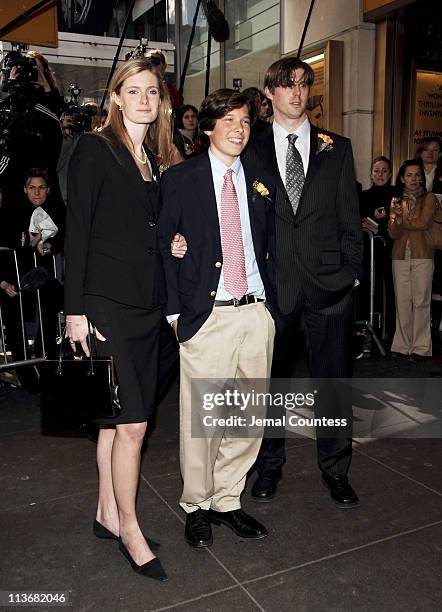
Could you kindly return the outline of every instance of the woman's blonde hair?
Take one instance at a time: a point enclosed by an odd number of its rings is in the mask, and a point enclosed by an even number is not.
[[[149,125],[145,140],[145,144],[156,156],[159,164],[170,166],[172,156],[172,137],[171,116],[172,110],[168,91],[166,85],[158,76],[156,66],[147,58],[141,57],[128,60],[117,69],[112,78],[109,88],[110,93],[120,95],[121,87],[126,79],[147,70],[157,77],[160,100],[157,119]],[[133,156],[134,152],[133,144],[125,127],[122,114],[115,99],[111,95],[108,115],[104,126],[104,130],[109,127],[119,141],[123,143]],[[102,132],[102,136],[106,136],[106,132]]]

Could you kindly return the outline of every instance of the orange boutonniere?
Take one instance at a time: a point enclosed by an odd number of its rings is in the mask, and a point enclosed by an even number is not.
[[[329,135],[321,133],[319,133],[318,136],[318,146],[317,153],[319,153],[323,151],[330,151],[333,147],[333,140]]]

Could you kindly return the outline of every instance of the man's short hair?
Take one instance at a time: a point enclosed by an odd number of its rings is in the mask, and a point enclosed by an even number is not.
[[[29,180],[33,178],[41,178],[45,181],[47,186],[50,186],[48,170],[46,168],[34,167],[27,170],[24,177],[24,186],[26,187]]]
[[[289,87],[293,86],[294,78],[293,80],[294,71],[298,69],[304,69],[305,81],[310,88],[314,82],[314,72],[309,64],[296,57],[284,57],[272,64],[267,70],[264,81],[264,88],[268,88],[273,93],[276,87]]]
[[[254,115],[254,109],[247,95],[234,90],[225,88],[226,89],[219,89],[213,92],[206,97],[201,106],[198,115],[198,123],[200,132],[211,131],[214,129],[217,120],[225,116],[234,109],[239,109],[246,105],[248,109],[251,123],[253,123]]]

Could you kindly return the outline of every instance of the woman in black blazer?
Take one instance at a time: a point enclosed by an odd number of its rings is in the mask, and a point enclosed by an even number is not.
[[[166,162],[172,151],[169,96],[149,59],[138,57],[125,63],[116,72],[110,85],[111,99],[108,118],[103,131],[84,135],[80,140],[70,163],[68,182],[68,202],[65,253],[66,257],[65,304],[68,336],[72,345],[79,342],[87,355],[88,319],[94,329],[100,354],[114,356],[123,412],[115,419],[101,419],[97,450],[99,477],[99,496],[94,532],[97,537],[118,539],[121,552],[127,557],[135,571],[159,580],[166,580],[166,574],[143,536],[136,517],[135,500],[139,477],[141,445],[154,407],[158,364],[158,349],[161,309],[166,297],[162,263],[157,244],[157,220],[160,206],[159,173],[152,149]]]

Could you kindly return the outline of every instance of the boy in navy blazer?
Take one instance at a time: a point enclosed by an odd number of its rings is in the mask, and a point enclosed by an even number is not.
[[[185,540],[194,547],[210,546],[213,540],[211,523],[226,525],[242,538],[259,539],[268,535],[265,527],[241,510],[240,496],[244,488],[247,472],[254,463],[261,443],[262,429],[255,430],[255,436],[243,437],[239,426],[235,432],[221,424],[215,435],[209,430],[201,437],[192,437],[191,413],[198,418],[198,406],[192,405],[191,383],[193,379],[266,379],[270,374],[275,328],[272,314],[275,293],[271,279],[273,230],[273,189],[267,177],[253,164],[240,157],[250,136],[251,110],[247,97],[232,90],[222,89],[210,94],[202,104],[198,118],[200,131],[208,137],[211,146],[207,152],[169,170],[162,179],[163,209],[159,220],[168,294],[166,313],[180,343],[180,415],[181,433],[180,456],[184,485],[180,504],[187,514]],[[170,241],[177,231],[184,235],[188,245],[187,255],[179,262],[170,257]]]

